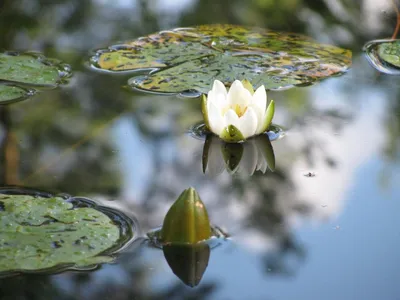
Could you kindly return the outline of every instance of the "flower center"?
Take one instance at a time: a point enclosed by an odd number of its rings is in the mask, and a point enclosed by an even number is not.
[[[243,116],[245,113],[247,109],[247,106],[242,105],[238,104],[236,104],[233,106],[233,110],[235,111],[239,118]]]
[[[226,106],[221,111],[223,117],[229,109],[230,109],[234,110],[236,114],[237,114],[239,118],[243,116],[247,110],[248,106],[237,104],[234,105]]]

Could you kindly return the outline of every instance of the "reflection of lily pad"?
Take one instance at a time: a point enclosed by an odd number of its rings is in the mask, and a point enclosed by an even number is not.
[[[21,87],[10,85],[0,84],[0,104],[2,104],[17,101],[22,100],[34,94],[35,93],[31,90],[26,89]]]
[[[127,71],[140,71],[144,69],[151,69],[155,70],[147,76],[132,78],[129,85],[144,90],[157,92],[176,93],[187,91],[207,92],[213,79],[218,79],[228,84],[236,79],[248,79],[255,87],[263,84],[268,89],[279,89],[313,82],[346,71],[351,64],[351,51],[332,46],[319,44],[305,36],[288,33],[282,33],[256,28],[248,28],[231,25],[205,25],[192,28],[179,28],[154,34],[125,43],[100,50],[90,59],[95,68],[114,72]]]
[[[53,270],[57,271],[67,268],[85,269],[100,263],[108,262],[112,260],[111,254],[124,245],[132,236],[132,229],[120,228],[130,226],[125,216],[111,209],[102,207],[87,199],[73,198],[66,199],[59,197],[50,197],[33,195],[13,194],[0,194],[0,275],[16,272],[29,272],[41,270]]]
[[[70,75],[69,66],[53,59],[48,59],[41,55],[34,53],[26,53],[9,52],[5,53],[0,53],[0,80],[11,82],[31,85],[48,86],[55,86],[63,81],[62,79]]]
[[[369,42],[364,46],[364,50],[367,54],[367,58],[374,68],[384,73],[395,75],[400,75],[400,40],[375,40]]]

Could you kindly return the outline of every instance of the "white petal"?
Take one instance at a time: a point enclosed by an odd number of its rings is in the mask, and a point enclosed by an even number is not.
[[[224,124],[223,128],[224,128],[230,125],[234,125],[235,127],[241,131],[239,124],[239,118],[235,111],[231,109],[230,109],[225,113],[224,118]]]
[[[219,109],[212,103],[207,103],[209,108],[208,109],[208,119],[211,131],[217,135],[220,135],[225,126],[224,125],[224,120]]]
[[[257,126],[257,128],[255,134],[257,135],[263,133],[265,131],[264,126],[264,121],[263,121],[265,118],[265,112],[263,113],[257,114],[258,121]]]
[[[214,103],[215,106],[222,110],[228,106],[227,97],[227,92],[226,88],[221,81],[215,80],[214,83],[212,90],[208,92],[208,101]]]
[[[236,127],[241,131],[242,135],[243,134],[244,138],[247,138],[253,136],[256,132],[256,131],[258,124],[257,115],[253,108],[252,107],[248,107],[245,113],[239,120],[239,126]]]
[[[208,97],[211,97],[212,100],[211,101],[215,106],[221,110],[225,110],[228,105],[227,95],[219,92],[216,93],[212,91],[211,90],[208,94]]]
[[[263,112],[265,112],[267,107],[267,96],[266,91],[263,85],[262,85],[256,90],[252,97],[252,106],[256,106]]]
[[[229,90],[227,98],[228,98],[228,101],[231,106],[238,104],[242,106],[246,107],[251,103],[252,97],[251,93],[247,90],[239,80],[235,80],[232,84]]]
[[[227,95],[227,91],[225,86],[222,82],[218,80],[214,80],[213,87],[212,86],[212,91],[216,93],[221,93],[226,96]]]
[[[265,118],[265,112],[262,112],[259,108],[258,106],[251,106],[247,109],[252,108],[256,115],[257,122],[257,126],[256,129],[255,134],[257,134],[261,133],[263,126],[263,121]]]
[[[252,102],[251,106],[253,107],[257,115],[258,123],[256,131],[256,135],[262,133],[263,129],[263,120],[265,119],[265,115],[267,104],[267,95],[264,87],[263,85],[258,88],[257,89],[253,95]]]

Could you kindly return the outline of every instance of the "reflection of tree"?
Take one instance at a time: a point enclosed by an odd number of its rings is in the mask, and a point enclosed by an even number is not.
[[[390,113],[387,117],[386,123],[388,134],[386,145],[384,149],[384,153],[390,161],[396,161],[400,160],[400,155],[399,157],[400,149],[400,103],[395,96],[389,105],[389,109]]]
[[[327,0],[323,1],[305,0],[260,0],[251,2],[236,0],[225,0],[219,1],[206,0],[202,1],[197,1],[195,6],[190,13],[184,14],[181,18],[181,24],[185,26],[190,26],[194,24],[213,23],[217,22],[224,23],[242,24],[256,26],[278,30],[305,33],[311,33],[317,35],[325,35],[317,37],[326,41],[327,38],[343,44],[348,43],[348,40],[343,40],[339,33],[348,32],[352,39],[352,45],[345,45],[348,47],[354,45],[354,51],[359,52],[361,47],[358,46],[363,43],[366,36],[370,34],[367,27],[366,29],[360,28],[360,22],[364,26],[369,25],[367,20],[362,20],[362,11],[365,1],[339,0]],[[384,35],[391,34],[390,29],[385,31]],[[381,26],[387,29],[391,26]]]
[[[53,190],[67,191],[71,193],[82,193],[86,191],[95,190],[101,193],[115,195],[119,188],[116,166],[113,162],[114,153],[107,134],[107,128],[121,110],[118,106],[117,97],[113,96],[114,103],[110,103],[107,97],[97,98],[99,103],[95,104],[93,99],[90,110],[85,114],[81,96],[76,99],[72,94],[66,95],[51,91],[42,93],[41,99],[31,100],[13,105],[3,115],[3,128],[7,137],[3,142],[6,151],[1,154],[9,158],[15,157],[19,151],[21,164],[17,167],[18,181],[7,176],[2,183],[11,184],[35,185],[42,188]],[[103,105],[110,108],[104,111],[94,109],[98,105]],[[9,147],[15,147],[10,155]],[[5,166],[9,166],[12,161],[8,160]],[[11,120],[19,120],[16,122],[7,121],[7,117]],[[9,144],[16,139],[17,143]],[[85,185],[78,185],[81,181]],[[10,167],[5,169],[10,172]]]
[[[19,151],[17,145],[17,141],[15,135],[10,131],[11,126],[11,122],[8,109],[5,107],[0,110],[1,116],[1,120],[2,124],[5,134],[4,138],[2,142],[1,152],[4,153],[3,168],[3,174],[4,178],[1,180],[5,183],[9,185],[15,185],[19,183],[17,178],[19,161]]]
[[[178,282],[169,286],[165,289],[154,289],[149,285],[148,278],[148,265],[152,263],[143,264],[142,260],[143,252],[148,250],[147,245],[143,244],[132,252],[119,256],[120,266],[106,265],[96,272],[84,272],[67,273],[50,276],[43,275],[35,276],[23,276],[0,279],[0,290],[1,294],[0,298],[5,300],[12,299],[30,299],[34,300],[45,299],[76,300],[83,299],[87,300],[108,299],[152,299],[156,300],[173,299],[207,299],[214,292],[216,285],[212,283],[203,284],[193,290]],[[154,256],[163,256],[162,251],[157,249]],[[107,276],[107,271],[117,275],[117,278]],[[96,276],[99,272],[100,276]]]
[[[57,287],[52,284],[50,278],[43,276],[17,276],[12,278],[4,279],[0,279],[0,288],[1,296],[0,296],[2,300],[23,299],[41,300],[45,298],[48,299],[58,299],[62,300],[67,299],[63,294]]]

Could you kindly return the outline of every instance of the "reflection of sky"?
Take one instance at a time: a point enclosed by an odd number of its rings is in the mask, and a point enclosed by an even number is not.
[[[274,249],[277,241],[259,232],[246,229],[240,233],[241,224],[235,224],[239,230],[233,238],[233,242],[212,252],[210,263],[201,283],[218,282],[217,299],[265,299],[388,299],[399,291],[395,278],[399,275],[396,266],[399,246],[393,233],[393,227],[396,222],[400,204],[394,201],[400,198],[399,189],[394,184],[384,194],[378,184],[378,173],[384,169],[383,163],[377,155],[383,144],[382,127],[383,112],[387,101],[385,90],[371,86],[360,89],[351,88],[354,77],[348,74],[348,82],[337,80],[327,81],[311,88],[309,95],[314,107],[322,110],[337,107],[341,109],[348,108],[354,115],[354,119],[337,132],[324,123],[319,126],[319,120],[311,120],[307,135],[321,140],[321,152],[315,156],[315,163],[311,169],[302,156],[285,163],[285,155],[297,150],[304,143],[302,133],[294,126],[284,139],[274,142],[277,164],[288,167],[290,176],[296,186],[296,198],[304,200],[313,207],[311,215],[300,218],[290,205],[282,208],[290,218],[293,226],[291,230],[307,251],[305,262],[299,262],[293,277],[265,276],[268,272],[261,259],[265,253]],[[124,198],[132,199],[137,204],[142,203],[147,183],[153,175],[148,169],[153,162],[151,157],[152,147],[141,135],[132,122],[123,119],[114,126],[125,180]],[[156,257],[160,255],[157,266],[151,265],[152,275],[151,286],[163,289],[176,281],[160,252]],[[246,211],[246,204],[239,209],[236,203],[227,205],[217,213],[211,212],[214,220],[225,220],[226,212],[231,212],[229,224],[242,222]],[[178,150],[184,160],[188,157],[200,159],[197,148],[201,143],[193,142],[196,146]],[[219,200],[211,195],[217,192],[209,182],[199,190],[204,190],[206,204]],[[337,167],[332,169],[325,167],[324,158],[329,153],[336,161]],[[302,175],[310,170],[317,176],[309,178]],[[166,211],[167,205],[159,205],[158,210]],[[154,211],[155,215],[162,216],[162,212]],[[193,179],[185,178],[189,184]],[[367,71],[369,65],[362,65]],[[398,176],[391,181],[398,182]],[[300,219],[302,226],[296,225]],[[165,149],[173,147],[169,144]]]
[[[327,222],[317,227],[313,226],[305,226],[295,231],[299,240],[303,241],[309,252],[305,263],[301,265],[295,276],[289,278],[266,276],[264,267],[257,258],[250,256],[243,248],[239,247],[233,250],[221,252],[216,251],[211,254],[212,261],[204,279],[216,277],[229,289],[219,288],[218,299],[226,299],[306,299],[346,300],[361,299],[395,299],[393,295],[400,295],[400,288],[398,284],[400,273],[398,266],[400,262],[398,251],[400,247],[400,234],[394,234],[392,229],[400,227],[400,220],[398,216],[400,209],[400,190],[394,186],[382,196],[382,192],[376,184],[377,175],[383,166],[378,157],[374,156],[364,165],[357,170],[356,179],[345,197],[348,204],[343,212],[336,220]],[[219,271],[230,268],[231,272],[223,272],[224,276],[218,276]],[[245,273],[246,280],[242,280]]]
[[[122,118],[116,122],[113,127],[114,136],[114,140],[119,150],[118,155],[120,158],[124,182],[124,190],[122,193],[123,198],[128,199],[140,199],[144,196],[143,191],[148,181],[148,178],[151,174],[152,164],[150,155],[151,147],[146,140],[146,138],[141,135],[136,126],[134,126],[133,122],[127,118]]]
[[[345,126],[340,130],[331,128],[330,122],[318,118],[309,120],[306,129],[295,126],[289,130],[286,137],[273,143],[278,166],[289,168],[289,175],[295,186],[296,198],[312,206],[312,212],[308,219],[322,220],[336,216],[340,213],[346,194],[353,184],[355,171],[382,147],[382,124],[375,121],[382,119],[385,106],[380,103],[386,102],[384,90],[366,86],[362,89],[350,90],[352,77],[351,73],[341,77],[350,80],[348,84],[336,79],[308,88],[308,94],[304,95],[311,100],[314,109],[320,110],[336,108],[353,113],[355,118],[350,121],[351,126]],[[151,169],[157,172],[166,172],[165,182],[171,181],[173,171],[169,167],[171,153],[177,153],[177,159],[193,165],[191,172],[197,176],[181,178],[179,183],[172,183],[171,190],[182,188],[192,185],[202,190],[207,204],[220,201],[218,197],[213,197],[217,192],[212,185],[229,181],[232,175],[226,174],[218,178],[208,178],[204,186],[199,187],[198,178],[203,176],[200,172],[200,166],[202,143],[187,136],[180,137],[176,140],[166,141],[153,145],[140,133],[131,117],[125,117],[114,124],[114,139],[118,146],[118,152],[124,180],[123,198],[136,204],[143,203],[146,190],[154,175]],[[245,219],[249,205],[245,202],[240,204],[234,201],[234,205],[224,206],[219,213],[212,213],[216,219],[224,220],[222,215],[229,211],[234,220],[224,225],[228,227]],[[255,233],[249,230],[239,238],[244,243],[249,242],[252,248],[261,250],[272,246],[263,233]],[[310,166],[306,158],[294,154],[307,144],[304,134],[317,142],[317,152],[313,155],[314,165]],[[293,209],[297,199],[293,201],[282,200],[281,205],[285,215],[292,215],[289,221],[298,222],[298,215]],[[326,157],[332,157],[338,165],[334,168],[326,167]],[[161,156],[161,162],[154,161],[154,151]],[[317,175],[310,178],[303,175],[310,171]],[[158,209],[166,210],[168,206],[160,205]],[[369,66],[364,62],[363,66],[368,70]],[[159,211],[153,213],[157,215],[164,215]],[[164,120],[159,120],[159,124],[165,124]]]

